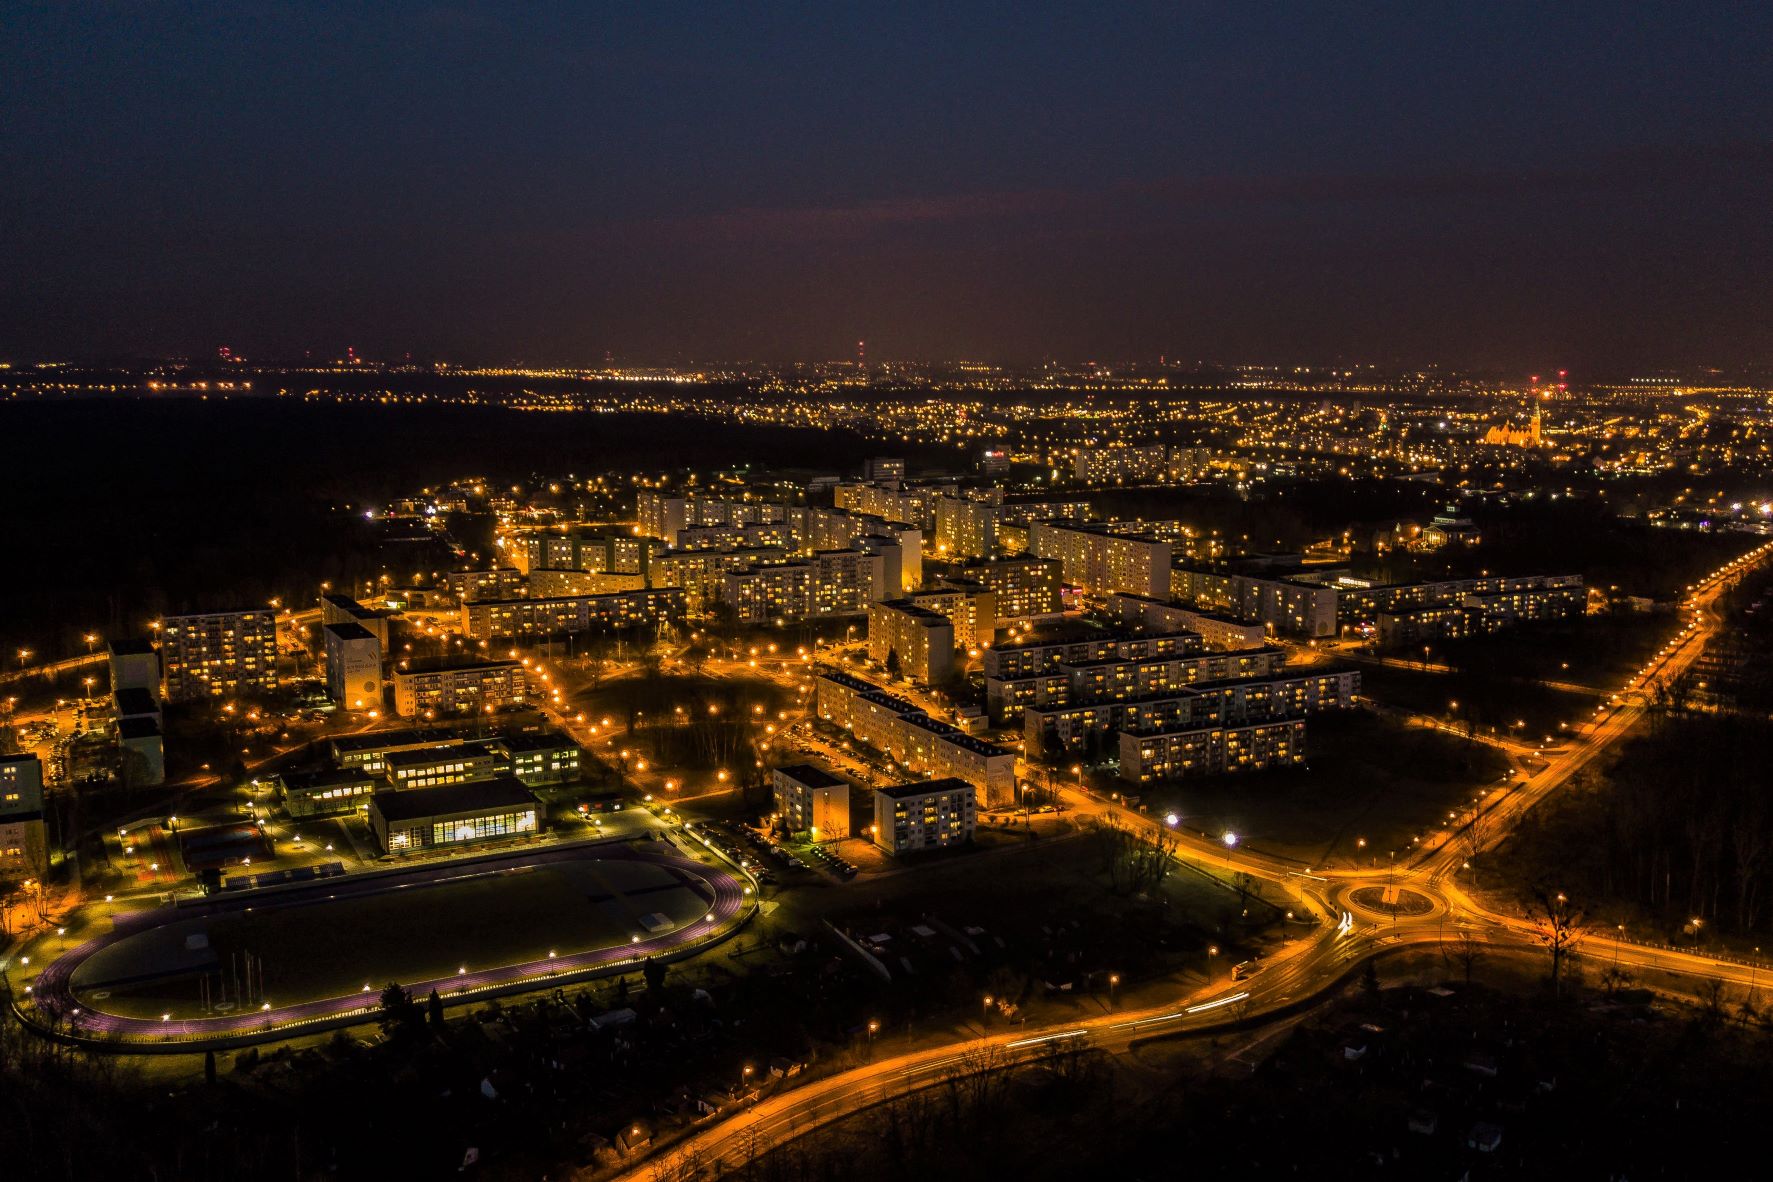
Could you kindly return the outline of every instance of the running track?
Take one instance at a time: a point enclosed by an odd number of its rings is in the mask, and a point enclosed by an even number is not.
[[[730,873],[678,855],[636,850],[624,845],[580,845],[445,863],[401,873],[331,880],[271,894],[254,892],[180,908],[159,908],[119,918],[110,931],[68,950],[46,967],[31,987],[38,1009],[68,1015],[69,1032],[91,1038],[162,1042],[293,1034],[292,1026],[349,1024],[339,1019],[379,1010],[379,997],[357,993],[287,1006],[202,1018],[159,1021],[108,1014],[79,1004],[69,985],[78,964],[104,947],[156,926],[247,909],[323,904],[339,897],[373,895],[579,859],[646,862],[664,868],[706,902],[708,916],[668,933],[625,944],[408,984],[415,999],[435,991],[447,1002],[467,994],[588,973],[623,962],[668,953],[693,940],[710,935],[738,917],[745,903],[745,885]]]

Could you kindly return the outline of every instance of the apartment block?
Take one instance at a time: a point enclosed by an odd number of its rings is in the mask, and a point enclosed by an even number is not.
[[[882,554],[849,549],[819,552],[802,561],[758,564],[726,572],[721,599],[732,607],[740,622],[763,623],[778,619],[801,619],[864,615],[870,603],[888,598],[885,585],[885,563]]]
[[[338,594],[324,595],[321,601],[321,623],[323,627],[330,624],[355,623],[375,635],[384,653],[390,651],[389,615],[385,611],[369,608],[350,596]]]
[[[1163,444],[1139,446],[1082,447],[1078,449],[1074,464],[1073,477],[1080,483],[1101,485],[1116,484],[1145,484],[1163,482],[1168,476],[1168,451]]]
[[[139,689],[158,694],[161,686],[161,677],[159,656],[150,642],[144,639],[111,640],[107,645],[107,656],[112,690]]]
[[[175,702],[263,693],[275,690],[277,649],[275,612],[267,608],[237,612],[205,613],[167,617],[162,621],[160,654],[165,678],[165,700]]]
[[[325,624],[323,631],[329,696],[341,707],[357,710],[379,710],[383,707],[382,676],[383,649],[374,633],[355,622]]]
[[[945,496],[936,500],[935,553],[942,558],[981,558],[993,556],[997,548],[996,529],[1002,505],[982,500]]]
[[[1186,601],[1200,609],[1227,614],[1238,619],[1263,623],[1278,634],[1309,638],[1326,638],[1337,634],[1338,590],[1334,587],[1288,578],[1273,578],[1178,565],[1172,573],[1172,590],[1176,599]]]
[[[463,632],[472,639],[491,639],[536,637],[653,626],[661,621],[681,619],[686,610],[684,591],[676,588],[656,588],[605,594],[487,601],[464,604],[461,610]]]
[[[1117,594],[1109,597],[1107,610],[1125,628],[1164,632],[1187,631],[1199,634],[1209,648],[1235,650],[1262,647],[1268,639],[1264,624],[1131,594]]]
[[[945,684],[954,675],[957,640],[953,624],[947,616],[919,605],[909,598],[870,604],[868,612],[868,644],[871,659],[923,685]]]
[[[792,833],[810,833],[816,841],[838,840],[851,835],[851,787],[848,782],[818,767],[808,764],[795,764],[775,768],[772,772],[772,791],[774,810],[783,826]]]
[[[429,661],[414,661],[394,672],[395,710],[400,717],[442,717],[451,715],[489,713],[506,706],[523,704],[528,698],[527,676],[522,665],[513,661],[464,661],[444,659]]]
[[[992,632],[1011,623],[1032,621],[1058,615],[1062,610],[1060,591],[1062,565],[1058,560],[1027,556],[947,564],[931,574],[931,586],[991,591],[994,597],[995,619],[991,627],[981,629],[980,639],[989,639]]]
[[[1029,550],[1037,557],[1059,560],[1063,580],[1080,588],[1087,595],[1105,597],[1120,591],[1161,599],[1170,597],[1171,544],[1137,532],[1124,532],[1074,522],[1035,522],[1029,525]]]
[[[49,857],[44,817],[42,764],[35,754],[0,755],[0,869],[21,879],[38,877],[47,868]]]
[[[1229,727],[1187,727],[1149,732],[1122,732],[1119,737],[1120,777],[1132,783],[1142,784],[1201,775],[1297,766],[1304,762],[1306,722],[1302,719],[1286,719]]]
[[[486,570],[448,572],[444,575],[443,584],[447,594],[458,604],[466,604],[479,601],[515,599],[529,595],[529,584],[527,574],[513,567],[502,567]]]
[[[912,771],[960,778],[977,787],[988,805],[1009,804],[1014,798],[1015,752],[971,736],[948,724],[929,718],[917,705],[889,694],[870,682],[836,670],[825,670],[815,680],[815,703],[821,719],[850,731],[859,741],[867,742]]]
[[[959,779],[943,778],[879,788],[874,793],[874,841],[882,849],[895,856],[923,850],[964,844],[972,839],[976,829],[977,804],[973,785]]]

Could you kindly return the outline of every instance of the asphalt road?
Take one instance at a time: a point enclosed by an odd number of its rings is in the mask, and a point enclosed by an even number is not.
[[[1112,816],[1122,824],[1166,831],[1176,844],[1176,856],[1219,871],[1238,870],[1277,885],[1318,921],[1315,933],[1268,960],[1256,977],[1201,998],[1075,1022],[1008,1033],[902,1054],[780,1092],[690,1135],[656,1160],[644,1160],[620,1176],[626,1182],[665,1176],[691,1177],[739,1165],[836,1119],[941,1082],[954,1074],[1017,1065],[1074,1045],[1118,1051],[1145,1037],[1211,1029],[1229,1020],[1287,1013],[1325,992],[1363,960],[1391,949],[1438,946],[1450,931],[1466,931],[1481,943],[1515,947],[1537,947],[1536,930],[1528,919],[1493,912],[1474,900],[1455,880],[1468,855],[1452,835],[1405,866],[1389,870],[1315,870],[1242,846],[1229,848],[1207,836],[1169,828],[1164,822],[1067,788],[1063,792],[1080,813]],[[1643,714],[1645,701],[1692,666],[1718,625],[1712,606],[1734,577],[1773,551],[1770,543],[1717,571],[1689,594],[1690,624],[1622,690],[1617,705],[1572,737],[1525,785],[1491,800],[1480,812],[1481,849],[1499,842],[1517,820],[1631,731]],[[1598,938],[1584,941],[1586,954],[1626,965],[1752,986],[1763,975],[1758,967],[1701,955]],[[1359,888],[1395,885],[1423,895],[1428,905],[1419,915],[1388,915],[1357,908],[1350,899]]]

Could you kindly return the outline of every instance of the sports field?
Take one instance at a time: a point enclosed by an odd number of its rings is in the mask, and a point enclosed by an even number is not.
[[[239,908],[156,926],[109,944],[78,965],[71,982],[76,1000],[118,1016],[195,1018],[361,993],[366,984],[374,993],[388,982],[410,983],[599,949],[660,937],[705,917],[710,900],[676,870],[653,862],[586,858],[542,864],[463,869],[430,881],[402,881],[380,891],[302,897],[288,903],[266,894]],[[250,988],[244,966],[249,953],[255,964]]]

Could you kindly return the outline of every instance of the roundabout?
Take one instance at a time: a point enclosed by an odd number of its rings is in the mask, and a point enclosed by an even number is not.
[[[669,961],[725,938],[749,915],[753,888],[724,868],[691,859],[663,842],[556,846],[383,871],[280,890],[261,890],[117,916],[108,930],[61,953],[16,996],[21,1015],[34,1026],[84,1040],[184,1049],[199,1045],[238,1045],[372,1020],[379,1014],[381,988],[394,981],[422,1003],[434,990],[446,1005],[635,969],[650,956]]]
[[[1334,894],[1337,904],[1360,919],[1375,923],[1390,923],[1439,919],[1449,913],[1449,904],[1438,892],[1430,893],[1415,885],[1404,885],[1400,883],[1357,883],[1341,886]]]

